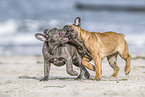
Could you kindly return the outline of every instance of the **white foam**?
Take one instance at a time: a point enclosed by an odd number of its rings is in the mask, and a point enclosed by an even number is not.
[[[27,19],[28,20],[25,20],[24,24],[21,25],[25,26],[28,30],[34,32],[32,31],[36,31],[40,28],[40,24],[39,21]]]
[[[0,35],[12,34],[17,31],[18,27],[16,21],[12,19],[10,19],[4,22],[0,22]]]
[[[0,37],[1,41],[0,39],[0,45],[14,46],[19,45],[32,45],[41,43],[42,42],[38,42],[34,35],[36,34],[30,33],[32,34],[28,33],[30,34],[27,33],[25,34],[19,34],[15,35],[17,34],[13,35],[8,35],[10,36],[2,35],[4,36]]]
[[[57,20],[53,19],[49,21],[49,25],[53,27],[58,25],[59,24]]]
[[[142,46],[145,45],[145,34],[142,34],[138,35],[134,34],[132,35],[128,34],[128,36],[127,34],[125,38],[130,45]]]

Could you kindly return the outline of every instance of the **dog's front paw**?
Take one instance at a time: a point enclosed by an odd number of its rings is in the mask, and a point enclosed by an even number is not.
[[[77,76],[78,74],[78,72],[74,71],[72,72],[73,76]]]
[[[91,79],[93,80],[100,81],[102,79],[98,77],[94,77],[94,78]]]
[[[82,77],[80,74],[76,79],[75,77],[75,80],[79,80],[83,78]]]
[[[70,74],[72,76],[77,76],[78,74],[78,72],[74,71],[70,72],[67,73]]]
[[[48,76],[45,76],[44,78],[39,81],[48,81],[49,80]]]

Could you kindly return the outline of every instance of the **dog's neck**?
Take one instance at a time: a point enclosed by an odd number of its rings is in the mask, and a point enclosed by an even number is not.
[[[80,28],[79,33],[79,38],[84,41],[87,40],[88,40],[89,35],[90,37],[90,32],[87,31]]]

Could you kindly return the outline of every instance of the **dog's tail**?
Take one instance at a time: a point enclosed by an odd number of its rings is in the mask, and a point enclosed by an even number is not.
[[[121,37],[125,37],[125,35],[121,33],[118,33],[123,36]]]

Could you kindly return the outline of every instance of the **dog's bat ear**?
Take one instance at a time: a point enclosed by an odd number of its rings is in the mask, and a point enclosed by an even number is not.
[[[81,25],[81,21],[80,17],[78,17],[74,20],[74,24],[72,24],[79,27]]]
[[[46,40],[46,36],[40,33],[36,33],[35,36],[38,40],[43,41],[45,41]]]
[[[45,29],[44,32],[44,34],[47,34],[49,31],[49,29]]]

